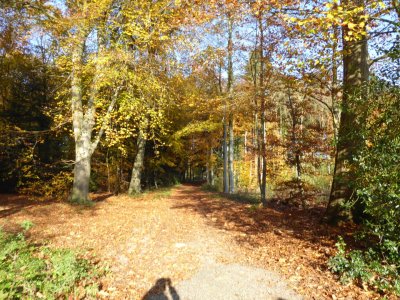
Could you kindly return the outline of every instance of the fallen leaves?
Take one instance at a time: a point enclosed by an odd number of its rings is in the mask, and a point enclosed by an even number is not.
[[[204,259],[213,259],[222,263],[241,263],[279,272],[297,292],[310,299],[373,299],[377,296],[353,285],[342,286],[327,269],[326,264],[327,258],[335,252],[334,243],[339,230],[318,223],[317,213],[288,208],[283,210],[274,206],[266,209],[249,210],[246,204],[242,204],[216,197],[193,186],[181,186],[174,191],[171,196],[164,196],[153,202],[157,194],[149,193],[141,197],[112,196],[88,209],[78,209],[67,204],[53,202],[37,204],[26,202],[17,197],[14,204],[18,209],[10,210],[10,199],[0,205],[0,211],[6,212],[0,222],[7,230],[14,230],[22,220],[30,220],[36,225],[31,230],[31,238],[39,242],[45,240],[55,247],[80,248],[86,250],[108,264],[111,271],[101,282],[102,289],[97,296],[104,299],[141,299],[151,288],[158,279],[164,277],[171,278],[174,283],[187,279],[197,272]],[[341,234],[345,234],[344,229],[340,228]]]

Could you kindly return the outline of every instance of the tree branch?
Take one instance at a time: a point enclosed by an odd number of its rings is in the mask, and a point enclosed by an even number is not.
[[[96,149],[101,138],[104,133],[105,129],[111,113],[113,111],[119,92],[121,88],[119,86],[115,91],[112,97],[112,99],[109,106],[108,107],[107,112],[104,118],[100,129],[95,139],[92,143],[91,146],[90,152],[92,155],[95,149]]]

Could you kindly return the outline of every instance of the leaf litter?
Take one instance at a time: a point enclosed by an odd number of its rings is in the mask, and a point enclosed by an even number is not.
[[[53,247],[85,249],[90,257],[94,255],[109,266],[109,273],[102,279],[99,297],[105,299],[141,299],[153,290],[157,291],[157,283],[166,278],[165,282],[176,285],[195,277],[205,264],[211,260],[223,265],[236,264],[259,268],[278,273],[285,279],[288,286],[306,299],[376,299],[380,296],[351,284],[344,286],[327,269],[327,259],[336,252],[334,246],[338,234],[350,234],[351,229],[331,227],[320,223],[316,211],[274,206],[254,209],[250,205],[232,201],[190,185],[183,185],[172,189],[171,193],[149,192],[140,197],[118,196],[103,194],[93,195],[96,204],[86,209],[64,203],[48,201],[44,202],[29,201],[22,196],[4,195],[0,196],[0,225],[7,231],[16,231],[22,221],[29,220],[36,225],[31,229],[29,238],[36,243],[46,242]]]

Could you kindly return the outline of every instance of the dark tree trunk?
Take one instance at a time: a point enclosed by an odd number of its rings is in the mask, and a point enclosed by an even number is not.
[[[355,179],[354,168],[351,167],[361,142],[361,138],[355,122],[355,112],[350,108],[354,97],[366,98],[366,94],[363,86],[368,82],[369,71],[368,66],[368,60],[367,37],[354,41],[353,40],[347,41],[345,38],[349,30],[347,27],[342,27],[343,41],[343,89],[342,110],[341,112],[334,175],[330,197],[326,213],[329,222],[334,223],[343,220],[348,220],[352,218],[351,213],[346,205],[352,197],[354,193],[352,185]],[[356,7],[364,6],[364,0],[346,0],[342,3],[349,9]],[[361,21],[356,19],[353,22]]]

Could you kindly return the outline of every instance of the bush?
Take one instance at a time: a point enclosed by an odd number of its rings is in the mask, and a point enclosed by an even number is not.
[[[204,184],[201,186],[202,190],[213,192],[218,192],[218,187],[214,186],[216,185],[212,185],[205,183],[207,184]]]
[[[341,274],[341,280],[356,279],[382,292],[391,291],[400,296],[400,181],[400,109],[400,89],[375,79],[371,83],[369,87],[369,97],[367,101],[356,102],[357,120],[361,129],[359,133],[363,141],[355,161],[356,179],[354,185],[356,193],[356,204],[353,208],[353,215],[362,222],[362,230],[357,237],[368,247],[364,251],[355,250],[345,253],[345,245],[342,239],[338,243],[338,254],[328,262],[333,272]]]
[[[41,196],[54,198],[59,199],[67,199],[69,193],[71,189],[73,180],[73,174],[68,171],[62,171],[55,174],[45,174],[42,178],[36,177],[38,178],[28,180],[23,184],[20,185],[19,190],[20,193],[33,196]]]
[[[383,260],[382,254],[383,252],[379,249],[370,248],[364,251],[358,250],[354,250],[346,252],[346,244],[340,236],[336,246],[338,250],[336,255],[329,260],[328,265],[332,272],[340,275],[341,282],[345,284],[349,282],[354,281],[360,285],[367,286],[379,292],[386,293],[393,293],[400,296],[400,268],[398,254],[395,260]],[[393,253],[399,249],[394,249],[392,244],[387,246],[392,249],[385,253]]]
[[[0,299],[31,299],[35,298],[52,299],[56,299],[70,295],[80,298],[85,296],[89,298],[94,298],[98,290],[98,287],[95,281],[103,272],[101,268],[93,265],[90,261],[79,256],[71,250],[59,249],[55,250],[44,246],[37,246],[30,243],[25,240],[24,234],[33,224],[25,221],[22,225],[24,231],[15,235],[7,234],[0,229]]]

